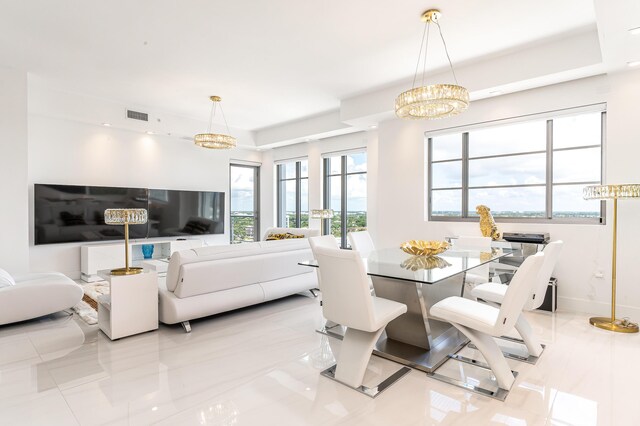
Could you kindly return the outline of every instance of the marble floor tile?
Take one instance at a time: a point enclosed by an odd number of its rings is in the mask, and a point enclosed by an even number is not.
[[[321,371],[334,363],[342,342],[314,332],[324,324],[318,300],[304,295],[292,297],[191,322],[193,333],[185,334],[180,326],[160,326],[159,330],[111,342],[94,326],[88,326],[77,317],[62,313],[0,328],[0,424],[39,425],[91,425],[95,424],[126,425],[410,425],[636,425],[640,416],[640,405],[636,401],[635,383],[639,383],[640,335],[612,334],[589,326],[587,315],[572,313],[526,313],[531,325],[547,347],[537,365],[508,361],[519,374],[505,403],[428,378],[426,374],[415,369],[374,400],[320,375]],[[492,386],[496,382],[488,371],[450,360],[438,372]],[[372,357],[364,381],[371,386],[400,367],[387,359]],[[481,360],[482,355],[467,347],[460,353]]]

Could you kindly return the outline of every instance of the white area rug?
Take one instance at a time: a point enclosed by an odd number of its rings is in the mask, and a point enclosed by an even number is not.
[[[88,324],[92,325],[97,324],[98,321],[97,310],[83,300],[82,300],[71,309],[78,314],[78,316]],[[109,294],[109,284],[105,281],[97,281],[99,282],[87,283],[83,283],[81,284],[83,288],[85,296],[97,302],[98,295]]]

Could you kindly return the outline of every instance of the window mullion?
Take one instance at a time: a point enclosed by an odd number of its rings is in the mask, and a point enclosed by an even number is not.
[[[341,247],[346,249],[347,218],[347,173],[346,175],[347,167],[347,156],[343,155],[341,158]]]
[[[428,138],[427,151],[427,203],[428,215],[427,217],[430,222],[432,218],[432,174],[433,176],[432,168],[432,164],[433,138]]]
[[[469,132],[462,133],[462,196],[461,217],[464,218],[470,217],[468,216],[469,208]]]
[[[546,200],[545,204],[546,208],[546,215],[547,219],[552,219],[553,215],[553,120],[547,120],[546,131]]]
[[[301,226],[301,162],[297,160],[296,165],[296,195],[295,199],[296,199],[295,223],[295,227],[298,228]]]

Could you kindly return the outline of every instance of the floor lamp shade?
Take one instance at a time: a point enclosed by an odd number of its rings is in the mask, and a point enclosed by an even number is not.
[[[144,268],[134,267],[129,267],[129,224],[146,224],[148,215],[146,209],[133,209],[106,209],[104,213],[105,223],[111,225],[124,225],[125,247],[125,267],[111,270],[111,275],[131,275],[141,273]]]
[[[331,209],[312,209],[310,213],[310,218],[313,219],[320,219],[321,221],[321,235],[325,235],[324,231],[324,227],[325,219],[329,219],[333,218],[335,212]]]
[[[592,325],[610,331],[628,333],[635,333],[639,331],[638,325],[627,320],[620,320],[616,319],[616,314],[617,248],[617,205],[618,199],[640,198],[640,184],[618,184],[616,185],[598,185],[588,186],[583,189],[583,198],[588,200],[591,199],[609,199],[613,200],[613,228],[612,261],[612,290],[611,313],[611,317],[593,317],[589,320]]]

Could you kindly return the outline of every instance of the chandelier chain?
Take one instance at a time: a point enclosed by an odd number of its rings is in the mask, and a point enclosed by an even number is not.
[[[426,67],[428,51],[429,38],[430,30],[430,24],[431,23],[427,22],[427,28],[426,39],[424,55],[423,64],[423,68],[421,86],[425,86]]]
[[[224,121],[227,133],[230,134],[230,132],[228,124],[223,110],[222,105],[220,105],[220,109],[222,117],[223,117],[223,121]]]
[[[420,63],[420,61],[425,40],[425,36],[427,32],[427,28],[428,24],[425,24],[425,27],[423,31],[423,35],[422,35],[420,48],[415,70],[414,75],[412,86],[412,88],[415,88],[415,84]]]
[[[210,114],[210,118],[208,128],[207,133],[211,133],[212,127],[213,119],[215,115],[215,102],[212,102]]]
[[[456,75],[450,57],[445,40],[443,36],[440,24],[436,21],[435,22],[436,26],[437,25],[442,42],[445,49],[445,53],[447,57],[453,77],[456,85],[458,85],[458,83]]]

